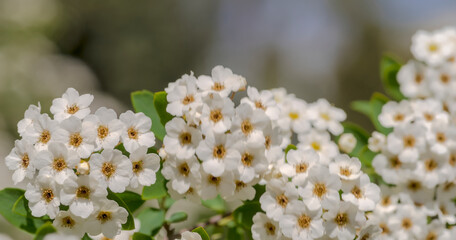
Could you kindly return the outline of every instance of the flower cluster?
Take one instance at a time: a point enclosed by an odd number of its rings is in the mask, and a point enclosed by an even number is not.
[[[86,233],[93,235],[103,234],[107,237],[112,238],[120,233],[121,227],[127,220],[128,212],[114,201],[108,199],[108,190],[117,193],[124,192],[127,187],[135,188],[155,183],[155,172],[160,168],[160,160],[157,154],[147,154],[147,149],[155,144],[154,134],[150,132],[151,120],[142,113],[125,112],[118,117],[114,110],[102,107],[91,114],[90,105],[94,97],[88,94],[80,95],[75,89],[69,88],[61,98],[54,99],[50,109],[52,116],[41,112],[41,106],[31,105],[25,113],[25,118],[18,123],[18,132],[22,139],[15,141],[15,146],[5,160],[8,168],[14,172],[12,177],[15,184],[22,182],[27,184],[25,195],[32,215],[36,217],[49,216],[58,231],[70,235],[75,235],[80,238]],[[121,143],[128,153],[124,153],[120,150]]]

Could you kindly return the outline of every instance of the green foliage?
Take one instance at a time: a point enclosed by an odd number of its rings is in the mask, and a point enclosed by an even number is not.
[[[207,200],[202,200],[202,205],[218,213],[224,213],[226,209],[226,205],[224,200],[218,195],[216,198]]]
[[[28,206],[28,202],[24,196],[25,191],[21,189],[7,188],[0,191],[0,213],[8,222],[17,227],[30,233],[34,234],[38,228],[42,226],[46,221],[41,218],[37,218],[32,216],[30,210]]]
[[[131,230],[135,229],[134,219],[131,211],[129,207],[126,203],[120,196],[120,194],[117,194],[113,192],[108,188],[108,195],[107,197],[108,199],[116,201],[119,205],[120,206],[126,209],[129,215],[128,216],[127,221],[126,223],[122,225],[122,229],[125,230]],[[128,198],[124,199],[130,203],[134,201]],[[131,195],[128,196],[129,198]],[[126,196],[124,196],[124,197],[128,197]]]
[[[173,213],[170,217],[170,218],[165,221],[168,223],[172,223],[181,222],[186,220],[188,216],[187,213],[183,212],[175,212],[177,213]]]
[[[290,144],[286,147],[285,152],[286,155],[290,150],[294,149],[292,150],[297,150],[297,147],[295,145],[291,144]]]
[[[357,141],[357,143],[355,147],[349,154],[350,156],[354,156],[358,157],[361,151],[364,147],[368,143],[369,133],[366,131],[360,126],[354,123],[348,122],[347,122],[342,123],[342,124],[344,128],[344,133],[352,133],[355,137]],[[340,140],[337,136],[336,141]]]
[[[51,222],[47,222],[47,223],[43,225],[38,229],[34,238],[34,240],[43,240],[46,235],[52,233],[56,232],[56,230],[53,226]]]
[[[124,202],[129,208],[131,212],[135,212],[137,209],[143,205],[145,201],[142,199],[141,195],[138,194],[130,191],[126,191],[122,193],[117,193],[117,196],[124,201]]]
[[[241,226],[245,229],[250,231],[251,227],[253,223],[253,217],[257,212],[261,212],[262,211],[261,206],[259,202],[250,202],[252,203],[247,203],[239,207],[233,212],[233,216],[234,220],[237,224]]]
[[[154,96],[154,105],[157,111],[161,121],[162,125],[165,126],[167,122],[171,120],[174,117],[166,111],[166,108],[168,104],[167,99],[167,93],[163,91],[159,92],[156,92]]]
[[[88,234],[85,234],[81,240],[91,240],[93,239],[89,237]]]
[[[137,232],[133,234],[132,239],[133,240],[150,240],[154,239],[150,236],[139,232]]]
[[[197,233],[201,236],[202,240],[210,240],[210,237],[209,236],[203,227],[197,227],[199,228],[194,228],[196,229],[192,230],[192,232],[196,232]]]
[[[391,128],[387,128],[381,125],[378,119],[378,115],[381,113],[383,105],[387,103],[390,99],[384,95],[380,93],[374,93],[370,100],[368,101],[356,101],[352,102],[351,106],[353,110],[357,111],[364,114],[369,117],[374,126],[376,130],[384,134],[389,134],[392,130]]]
[[[404,95],[401,93],[399,84],[397,80],[397,74],[401,67],[401,64],[392,57],[386,55],[382,57],[380,65],[380,73],[383,85],[385,90],[387,94],[395,100],[399,101],[403,99],[405,99]]]
[[[140,213],[137,218],[139,219],[141,223],[145,224],[141,224],[139,232],[148,235],[155,236],[159,231],[165,222],[165,211],[160,209],[148,208],[146,209],[145,209],[141,212]]]
[[[153,185],[144,187],[142,193],[142,199],[145,200],[156,199],[165,197],[167,194],[166,181],[161,173],[161,171],[160,171],[156,173],[156,181]]]

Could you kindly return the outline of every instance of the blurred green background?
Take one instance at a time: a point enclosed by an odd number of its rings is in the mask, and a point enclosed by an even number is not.
[[[70,86],[82,92],[95,94],[94,109],[103,105],[122,111],[130,108],[130,92],[142,89],[159,91],[185,73],[208,74],[213,66],[220,64],[247,78],[248,83],[261,89],[283,87],[309,102],[322,97],[347,111],[350,120],[357,122],[369,128],[368,120],[348,108],[352,100],[368,99],[374,91],[382,91],[378,70],[379,60],[383,52],[392,52],[404,61],[411,57],[409,50],[411,36],[419,29],[431,30],[456,23],[456,0],[419,1],[415,0],[400,1],[396,0],[369,1],[357,0],[336,1],[324,0],[304,1],[300,0],[280,1],[205,0],[191,1],[168,0],[104,1],[82,0],[0,0],[0,155],[2,159],[9,153],[17,136],[16,126],[29,104],[41,103],[45,112],[49,109],[52,99],[59,96]],[[0,232],[16,239],[27,239],[31,237],[10,229],[10,225],[1,219]],[[6,170],[4,163],[0,161],[0,188],[12,186],[11,173]]]

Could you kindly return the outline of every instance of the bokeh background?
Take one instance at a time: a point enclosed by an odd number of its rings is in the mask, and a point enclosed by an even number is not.
[[[379,59],[384,52],[391,52],[404,61],[410,58],[409,46],[411,36],[419,29],[431,30],[456,23],[456,0],[384,0],[380,1],[348,0],[343,1],[317,0],[308,1],[296,0],[283,1],[271,0],[253,1],[231,0],[198,0],[194,1],[172,0],[101,1],[85,0],[0,0],[0,188],[12,186],[11,173],[7,171],[3,159],[10,151],[17,136],[16,123],[21,119],[28,105],[40,102],[44,110],[48,111],[52,99],[59,96],[70,86],[82,92],[95,94],[94,108],[103,105],[121,111],[131,108],[130,92],[142,89],[159,91],[186,72],[194,71],[196,75],[209,74],[212,67],[220,64],[247,78],[248,83],[261,89],[282,87],[311,103],[319,98],[325,98],[347,111],[349,119],[370,128],[367,119],[349,109],[350,101],[369,98],[374,91],[382,91],[379,75]],[[0,240],[7,234],[13,239],[30,239],[31,237],[14,229],[0,217]]]

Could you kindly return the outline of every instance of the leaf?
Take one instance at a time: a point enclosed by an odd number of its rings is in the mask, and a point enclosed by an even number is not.
[[[397,80],[397,74],[401,67],[401,64],[392,57],[390,56],[384,55],[381,60],[380,65],[380,73],[383,85],[386,92],[389,96],[398,101],[405,99],[405,96],[401,93],[400,88],[400,86]]]
[[[134,220],[133,217],[132,213],[129,208],[127,204],[119,197],[119,195],[113,192],[108,188],[108,195],[107,197],[108,199],[116,201],[119,205],[121,207],[125,208],[127,211],[129,215],[128,216],[127,221],[126,223],[122,225],[122,230],[134,230],[135,228]]]
[[[172,223],[181,222],[186,220],[188,216],[187,213],[183,212],[175,212],[177,213],[173,213],[168,220],[165,220],[169,223]]]
[[[369,117],[374,126],[376,130],[386,135],[392,131],[392,128],[386,128],[380,124],[379,120],[378,119],[378,115],[381,113],[383,105],[387,103],[390,99],[384,95],[380,93],[374,93],[369,101],[356,101],[352,102],[351,107],[354,110],[364,114],[365,115]]]
[[[144,204],[145,200],[142,199],[141,195],[138,194],[130,191],[126,191],[122,193],[117,193],[117,196],[122,199],[129,208],[131,212],[134,212],[135,211]]]
[[[140,213],[137,218],[139,219],[141,223],[145,224],[141,224],[139,232],[148,235],[155,236],[159,231],[165,222],[165,214],[164,210],[156,209],[152,208],[149,208],[145,209],[141,212]]]
[[[87,233],[86,233],[81,240],[93,240],[93,239],[89,237]]]
[[[139,232],[135,232],[132,237],[132,240],[151,240],[154,239],[150,236]]]
[[[244,234],[245,236],[245,230],[240,227],[231,227],[233,228],[228,228],[227,235],[227,239],[236,239],[238,240],[245,239]]]
[[[250,230],[253,223],[253,216],[258,212],[262,211],[261,207],[259,202],[256,202],[252,203],[247,203],[237,208],[233,213],[233,215],[235,222],[241,226],[243,226],[246,230]]]
[[[34,240],[43,240],[44,238],[47,234],[56,232],[56,230],[53,226],[51,222],[47,222],[47,223],[43,225],[38,229],[34,238]]]
[[[207,200],[202,200],[202,205],[208,208],[217,212],[218,213],[224,213],[226,209],[225,201],[219,196],[221,195],[217,195],[217,197]]]
[[[351,156],[358,157],[359,159],[359,155],[364,146],[368,143],[369,134],[363,128],[356,124],[349,122],[344,122],[342,124],[344,128],[344,133],[352,133],[356,139],[357,140],[355,148],[348,154]],[[336,142],[339,140],[337,136],[336,138]]]
[[[162,125],[165,126],[167,122],[171,120],[174,117],[166,111],[167,106],[168,104],[167,97],[167,93],[163,91],[160,92],[156,92],[154,95],[154,103],[156,110],[158,113],[159,114]]]
[[[260,198],[266,190],[266,186],[264,185],[257,184],[253,186],[255,190],[255,196],[252,200],[248,200],[244,202],[258,202]]]
[[[196,232],[197,233],[201,236],[202,240],[210,240],[210,238],[206,231],[205,231],[203,227],[200,227],[193,229],[192,232]]]
[[[359,101],[353,101],[351,104],[351,108],[356,111],[364,114],[365,115],[370,117],[371,113],[372,114],[370,102],[369,101],[365,101],[361,100]]]
[[[166,134],[164,126],[161,122],[160,116],[155,107],[154,100],[154,95],[151,91],[144,90],[140,91],[132,92],[131,97],[132,104],[135,112],[142,112],[152,120],[152,125],[151,129],[155,135],[158,139],[162,140]]]
[[[162,174],[161,175],[161,171],[156,172],[156,181],[153,185],[144,187],[142,193],[142,199],[145,200],[156,199],[165,197],[167,194],[166,181]]]
[[[34,234],[40,226],[42,226],[45,222],[44,220],[32,216],[29,208],[28,207],[28,202],[24,196],[25,191],[21,189],[10,188],[6,188],[0,191],[0,213],[8,222],[17,227],[30,233]]]
[[[290,150],[294,149],[292,150],[297,150],[297,147],[295,145],[291,144],[290,144],[286,147],[285,152],[286,155]]]

